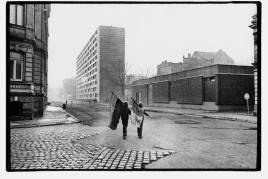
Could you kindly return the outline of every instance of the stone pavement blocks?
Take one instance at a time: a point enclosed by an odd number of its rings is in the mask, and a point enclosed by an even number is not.
[[[29,128],[11,129],[11,168],[16,170],[23,169],[90,169],[142,169],[143,164],[147,164],[151,161],[155,161],[157,157],[165,156],[167,153],[161,153],[153,151],[141,151],[129,150],[111,149],[107,147],[98,145],[84,145],[71,142],[81,137],[86,137],[98,133],[94,128],[78,124],[66,125],[37,128]],[[103,129],[98,131],[104,131]]]

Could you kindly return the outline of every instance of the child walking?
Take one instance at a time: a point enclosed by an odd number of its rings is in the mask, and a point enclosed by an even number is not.
[[[143,125],[144,119],[144,115],[149,116],[149,114],[145,112],[144,108],[143,110],[143,105],[140,103],[139,102],[138,108],[139,112],[141,115],[142,116],[137,116],[138,118],[142,118],[140,120],[140,124],[137,128],[138,137],[141,139],[142,137]]]

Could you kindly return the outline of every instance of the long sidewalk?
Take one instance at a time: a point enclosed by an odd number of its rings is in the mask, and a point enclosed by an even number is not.
[[[183,109],[167,107],[153,107],[149,106],[151,107],[145,107],[144,106],[145,110],[154,112],[169,113],[181,115],[192,116],[196,117],[211,118],[223,120],[238,121],[240,121],[252,123],[257,123],[257,118],[256,116],[252,116],[252,114],[247,114],[247,112],[223,112],[209,111],[201,110],[187,109]]]
[[[11,121],[10,126],[12,128],[34,127],[45,126],[63,124],[69,124],[78,122],[78,118],[77,120],[75,117],[68,113],[66,111],[59,107],[51,106],[47,106],[46,110],[43,117],[37,119],[29,120],[15,121]]]

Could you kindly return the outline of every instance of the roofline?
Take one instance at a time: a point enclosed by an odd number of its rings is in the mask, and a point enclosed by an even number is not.
[[[142,80],[151,79],[155,78],[156,77],[163,76],[167,76],[172,74],[176,74],[188,71],[199,69],[205,68],[213,66],[232,66],[247,67],[253,67],[253,65],[237,65],[221,64],[214,64],[206,66],[190,69],[189,69],[178,72],[168,74],[155,76],[153,77],[141,79],[133,81],[132,84],[135,82]]]

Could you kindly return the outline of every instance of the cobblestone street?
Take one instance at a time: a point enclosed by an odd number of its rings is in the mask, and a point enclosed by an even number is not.
[[[89,144],[85,145],[76,142],[77,140],[102,133],[109,129],[106,127],[91,127],[80,124],[68,124],[66,125],[49,126],[43,127],[25,128],[11,129],[11,169],[16,170],[23,170],[64,169],[142,169],[147,164],[174,153],[176,151],[165,151],[163,152],[155,151],[122,150],[114,148],[110,148],[103,146],[94,144],[94,145]]]

